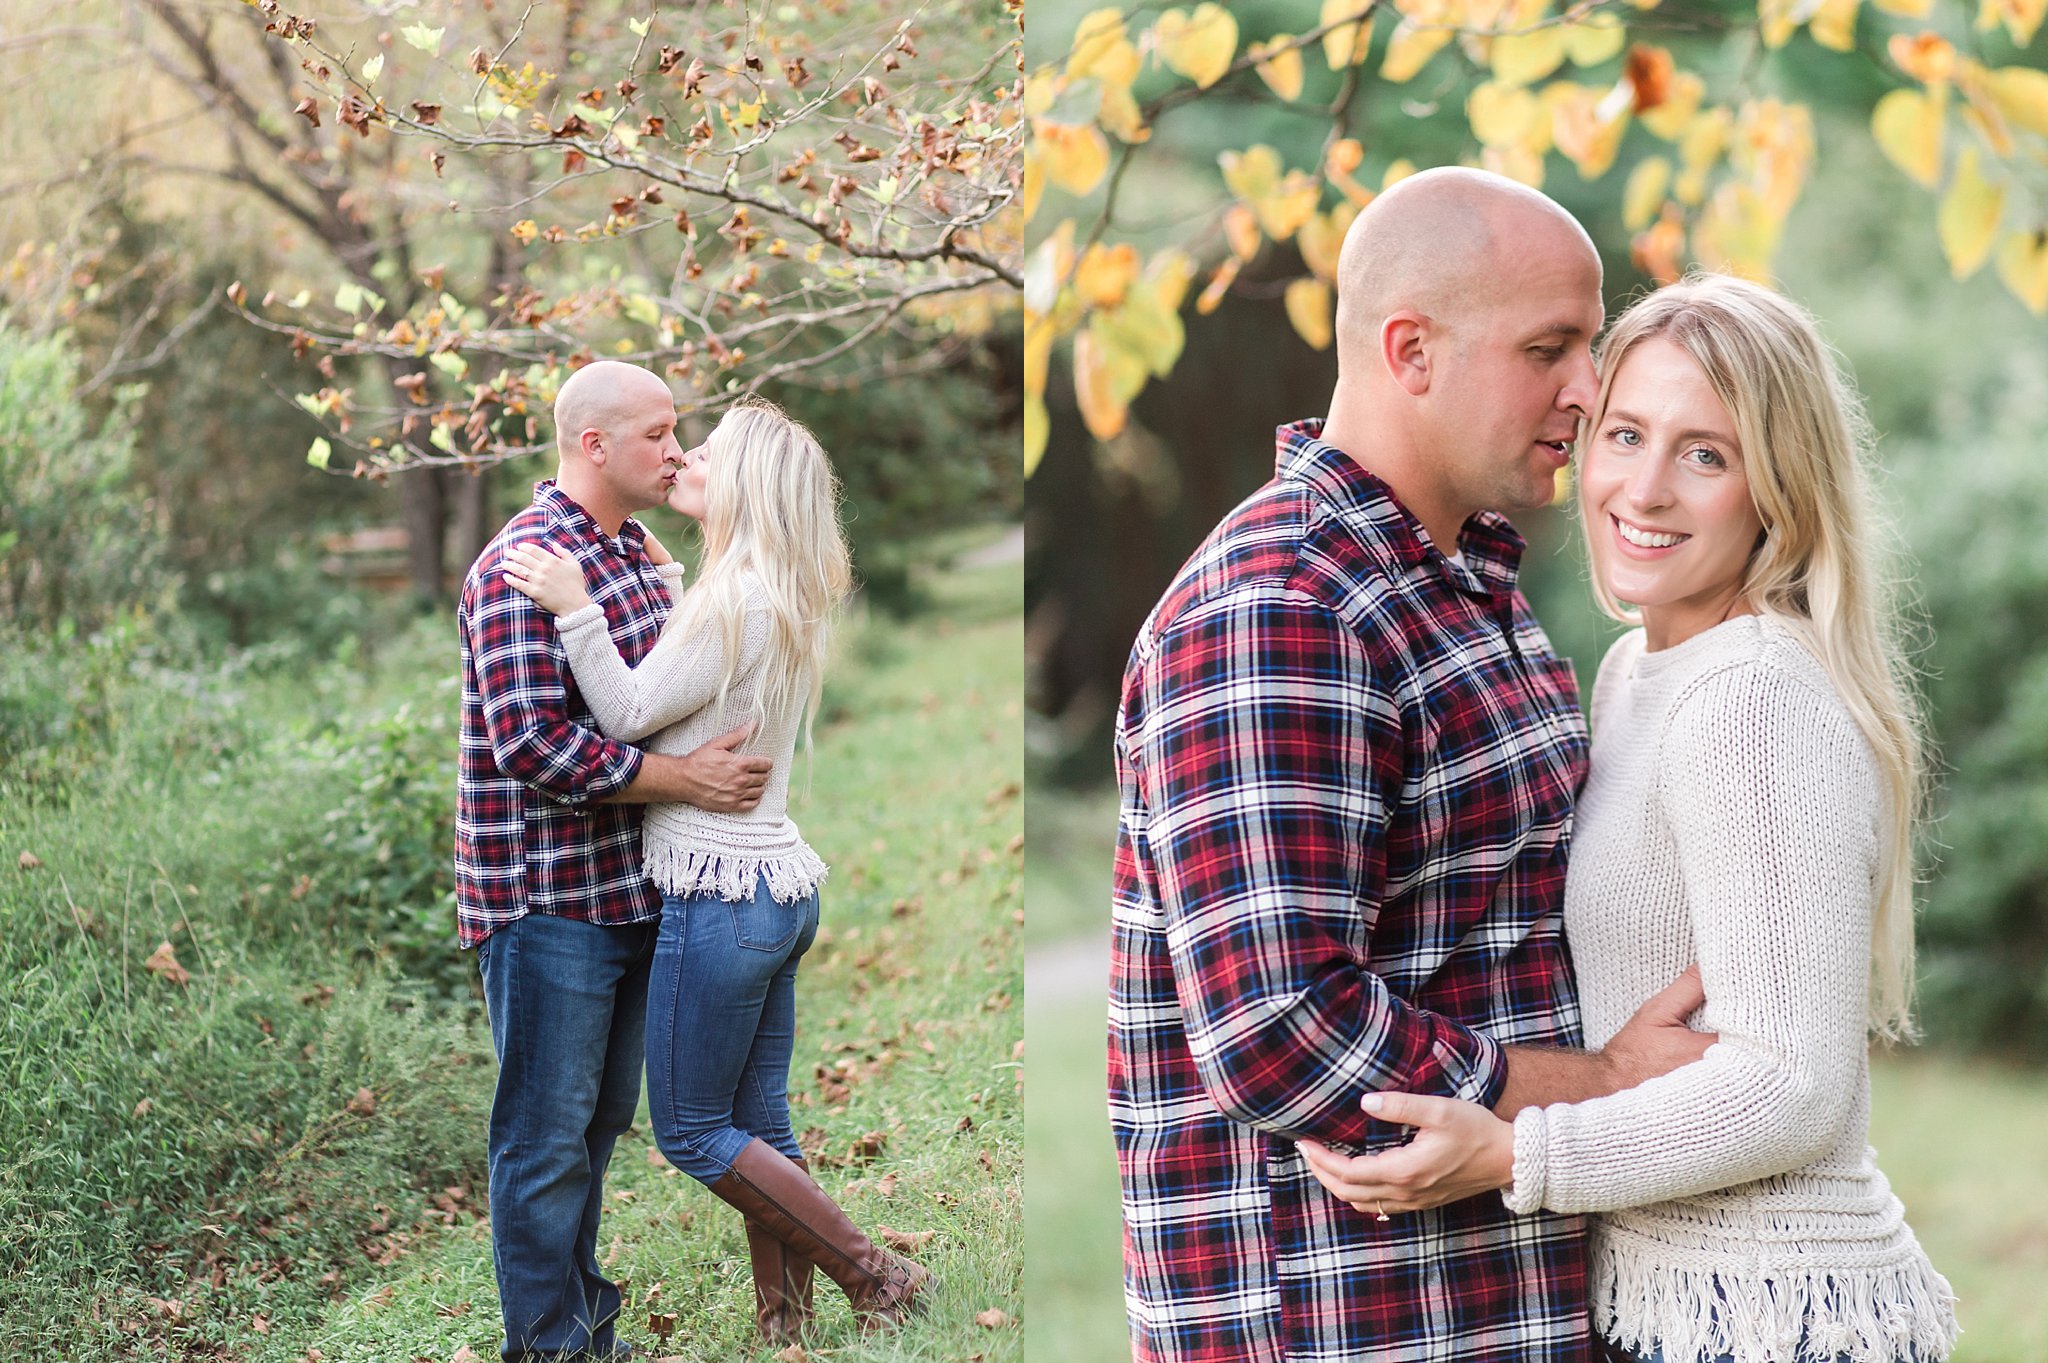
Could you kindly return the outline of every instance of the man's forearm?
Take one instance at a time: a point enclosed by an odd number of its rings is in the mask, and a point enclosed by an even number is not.
[[[1523,1108],[1575,1102],[1605,1096],[1640,1081],[1634,1076],[1624,1076],[1613,1060],[1602,1053],[1527,1046],[1506,1046],[1507,1080],[1493,1111],[1504,1120],[1512,1120]]]
[[[640,770],[630,783],[608,799],[608,803],[671,803],[702,804],[706,793],[703,782],[697,779],[693,766],[686,758],[667,754],[644,753]]]

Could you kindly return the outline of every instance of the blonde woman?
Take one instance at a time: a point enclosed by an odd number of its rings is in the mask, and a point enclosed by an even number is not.
[[[662,1153],[745,1216],[761,1335],[775,1343],[796,1340],[809,1317],[813,1264],[842,1287],[864,1325],[895,1323],[920,1306],[925,1270],[874,1245],[810,1178],[790,1126],[786,1091],[794,1037],[794,979],[818,926],[818,888],[827,870],[785,813],[792,756],[818,705],[831,618],[850,590],[849,556],[837,519],[837,483],[825,454],[808,430],[766,403],[749,402],[729,410],[703,445],[684,456],[668,505],[702,524],[703,555],[698,579],[677,600],[659,641],[636,668],[625,665],[573,559],[533,543],[511,551],[505,572],[512,585],[552,612],[578,687],[606,735],[660,752],[688,752],[708,737],[751,723],[746,749],[772,757],[773,773],[756,809],[725,815],[675,803],[647,805],[643,829],[645,872],[664,895],[651,975],[646,1045],[650,1110]]]
[[[1419,1129],[1411,1144],[1375,1157],[1303,1147],[1325,1188],[1381,1220],[1495,1186],[1513,1211],[1595,1212],[1590,1269],[1594,1322],[1612,1359],[1682,1363],[1922,1363],[1947,1356],[1957,1332],[1949,1286],[1925,1258],[1868,1147],[1868,1032],[1896,1038],[1911,1030],[1913,836],[1924,775],[1921,732],[1874,561],[1861,461],[1867,437],[1854,393],[1806,313],[1766,288],[1732,278],[1699,275],[1642,299],[1617,322],[1601,353],[1602,388],[1581,439],[1580,508],[1601,605],[1634,628],[1609,650],[1593,693],[1591,769],[1576,812],[1564,907],[1589,1047],[1601,1046],[1645,999],[1696,960],[1707,996],[1695,1026],[1719,1035],[1702,1060],[1609,1097],[1506,1114],[1421,1094],[1368,1094],[1368,1112]]]

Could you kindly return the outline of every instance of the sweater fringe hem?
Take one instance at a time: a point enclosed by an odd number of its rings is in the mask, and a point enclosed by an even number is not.
[[[769,856],[746,856],[677,847],[649,845],[644,854],[643,869],[648,879],[666,893],[681,896],[709,896],[734,903],[752,898],[757,883],[765,883],[775,902],[787,905],[817,892],[830,870],[808,845],[800,842],[793,851]]]
[[[1605,1336],[1637,1351],[1659,1346],[1670,1363],[1695,1363],[1728,1354],[1738,1363],[1828,1363],[1846,1356],[1860,1363],[1933,1363],[1952,1351],[1958,1332],[1951,1286],[1916,1249],[1909,1259],[1880,1270],[1845,1273],[1782,1271],[1753,1276],[1654,1262],[1609,1253],[1595,1256],[1595,1324]]]

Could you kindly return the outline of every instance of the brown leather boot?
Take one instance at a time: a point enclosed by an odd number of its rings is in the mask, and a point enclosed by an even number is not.
[[[803,1168],[757,1138],[743,1149],[726,1174],[710,1186],[710,1190],[791,1251],[823,1270],[843,1290],[864,1328],[896,1324],[926,1307],[919,1294],[930,1276],[920,1265],[882,1250],[854,1225]]]
[[[813,1263],[774,1237],[760,1222],[748,1216],[745,1223],[755,1294],[757,1329],[762,1339],[775,1345],[800,1342],[812,1316]],[[808,1164],[799,1158],[791,1163],[808,1174]]]

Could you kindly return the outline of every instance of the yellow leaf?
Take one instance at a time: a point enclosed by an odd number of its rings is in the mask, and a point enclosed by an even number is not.
[[[1261,227],[1267,236],[1277,241],[1288,240],[1315,212],[1320,196],[1320,183],[1312,176],[1299,170],[1290,171],[1275,191],[1253,205]]]
[[[1023,379],[1026,395],[1041,398],[1045,390],[1050,366],[1050,357],[1057,329],[1052,317],[1027,309],[1025,313],[1024,334]]]
[[[1296,240],[1304,262],[1318,279],[1335,282],[1344,234],[1349,224],[1347,220],[1339,224],[1338,215],[1345,214],[1349,206],[1342,205],[1328,216],[1317,214],[1301,225]]]
[[[1066,75],[1071,81],[1091,77],[1110,85],[1129,86],[1138,74],[1141,63],[1138,53],[1127,37],[1122,13],[1117,8],[1103,8],[1089,12],[1077,23],[1066,67]]]
[[[2048,313],[2048,233],[2023,231],[2009,234],[2001,242],[1996,261],[1999,275],[2009,290],[2037,315]]]
[[[1146,141],[1151,137],[1151,129],[1144,124],[1141,112],[1128,86],[1103,84],[1098,112],[1098,122],[1125,143],[1134,144]]]
[[[1770,264],[1782,232],[1783,219],[1772,214],[1760,195],[1748,185],[1726,184],[1720,188],[1702,213],[1694,234],[1694,245],[1700,261],[1710,269],[1737,274],[1759,282],[1768,282]]]
[[[1196,303],[1197,314],[1207,316],[1215,311],[1237,276],[1242,264],[1240,258],[1233,256],[1226,260],[1215,270]]]
[[[2015,46],[2023,48],[2028,45],[2048,12],[2048,0],[1980,0],[1980,8],[1976,26],[1979,31],[1985,31],[2003,22]]]
[[[1488,81],[1475,86],[1467,99],[1466,110],[1471,129],[1482,144],[1491,147],[1534,147],[1538,152],[1546,148],[1549,138],[1549,121],[1538,97],[1525,89]]]
[[[1112,247],[1096,242],[1086,249],[1075,268],[1073,286],[1079,298],[1092,308],[1112,308],[1122,303],[1129,285],[1138,277],[1139,259],[1136,249],[1127,242]]]
[[[1452,29],[1443,26],[1419,27],[1405,17],[1394,32],[1382,64],[1381,77],[1392,83],[1404,83],[1418,73],[1426,63],[1452,39]]]
[[[1872,114],[1872,135],[1885,154],[1915,181],[1930,189],[1939,181],[1942,158],[1942,131],[1946,89],[1941,87],[1935,91],[1893,90],[1879,100]]]
[[[2014,123],[2034,133],[2048,137],[2048,72],[2025,67],[2008,67],[1992,71],[1989,78],[1992,97],[2001,113]]]
[[[1603,112],[1601,91],[1565,82],[1554,82],[1542,94],[1551,114],[1551,135],[1557,150],[1575,164],[1583,180],[1598,179],[1612,164],[1628,121],[1625,109],[1611,116]]]
[[[1323,282],[1313,279],[1296,279],[1288,284],[1284,297],[1286,313],[1295,330],[1314,349],[1320,351],[1328,348],[1333,338],[1330,290]]]
[[[1524,86],[1544,78],[1564,62],[1567,54],[1565,34],[1558,25],[1550,24],[1524,32],[1499,35],[1492,39],[1489,63],[1495,81],[1509,87]]]
[[[1176,248],[1168,248],[1157,255],[1147,270],[1147,278],[1160,305],[1169,311],[1179,312],[1196,271],[1195,261],[1186,252]]]
[[[1738,115],[1730,162],[1747,175],[1774,216],[1787,216],[1802,189],[1814,159],[1815,147],[1810,110],[1769,97],[1746,103]]]
[[[1135,357],[1148,375],[1163,377],[1170,372],[1185,346],[1185,329],[1176,309],[1167,307],[1149,282],[1140,282],[1131,288],[1122,307],[1090,318],[1089,326],[1114,353]],[[1142,387],[1142,374],[1136,382]],[[1131,388],[1132,397],[1139,387]]]
[[[1873,0],[1874,5],[1879,9],[1892,14],[1910,18],[1923,19],[1932,13],[1936,0]]]
[[[1758,0],[1757,7],[1758,25],[1766,47],[1773,49],[1783,47],[1797,27],[1795,7],[1799,0]]]
[[[1357,170],[1363,159],[1363,146],[1356,138],[1344,138],[1330,144],[1325,155],[1324,165],[1327,173],[1338,175],[1347,175]]]
[[[1034,146],[1027,148],[1024,158],[1023,173],[1022,212],[1027,221],[1034,218],[1043,193],[1045,178],[1043,166]]]
[[[1950,262],[1953,277],[1959,280],[1971,275],[1988,259],[2003,211],[2006,187],[1989,181],[1981,173],[1977,148],[1969,147],[1962,150],[1951,186],[1943,199],[1938,213],[1938,230],[1942,246]]]
[[[1078,197],[1087,194],[1099,184],[1108,169],[1109,155],[1107,141],[1097,127],[1065,125],[1041,119],[1033,121],[1034,142],[1047,178],[1068,193]]]
[[[1148,375],[1144,359],[1127,348],[1098,314],[1075,338],[1075,372],[1077,404],[1091,433],[1099,440],[1110,440],[1125,428],[1129,401],[1142,389]]]
[[[1161,14],[1154,29],[1161,58],[1171,70],[1194,81],[1199,88],[1207,88],[1227,73],[1236,51],[1239,31],[1236,19],[1220,5],[1206,0],[1189,15],[1172,8]]]
[[[1234,259],[1240,262],[1247,261],[1257,254],[1262,240],[1255,214],[1246,204],[1234,204],[1225,212],[1223,223],[1226,241]]]
[[[1953,79],[1958,56],[1953,45],[1939,35],[1931,32],[1924,32],[1917,35],[1894,34],[1888,41],[1887,52],[1895,64],[1907,74],[1924,83],[1932,84]]]
[[[1063,220],[1032,249],[1025,263],[1023,301],[1027,312],[1051,315],[1058,309],[1062,291],[1069,281],[1074,265],[1075,222],[1070,218]]]
[[[1651,156],[1639,162],[1630,175],[1624,192],[1623,207],[1623,226],[1632,233],[1640,231],[1648,225],[1663,200],[1671,179],[1672,166],[1663,156]]]
[[[1417,168],[1408,158],[1398,158],[1389,164],[1383,175],[1381,189],[1386,190],[1396,183],[1417,173]]]
[[[1675,282],[1683,274],[1682,255],[1685,244],[1684,228],[1675,210],[1668,206],[1658,221],[1647,230],[1636,235],[1631,242],[1631,257],[1637,268],[1661,286]]]
[[[1282,165],[1280,154],[1272,147],[1263,143],[1250,146],[1241,151],[1226,150],[1218,155],[1226,185],[1235,197],[1247,203],[1253,203],[1273,192],[1279,182]]]
[[[1331,70],[1339,70],[1363,63],[1369,52],[1372,29],[1368,21],[1341,24],[1325,33],[1322,39],[1324,53]],[[1372,6],[1368,0],[1322,0],[1318,26],[1325,26],[1351,15],[1370,12]]]
[[[1066,78],[1048,67],[1035,72],[1026,80],[1022,104],[1024,114],[1031,118],[1036,118],[1048,112],[1064,87]]]
[[[1639,121],[1655,135],[1666,141],[1677,141],[1694,120],[1704,95],[1704,79],[1693,72],[1680,72],[1674,76],[1664,102],[1639,114]]]
[[[1534,188],[1542,189],[1545,173],[1544,157],[1541,153],[1522,146],[1500,147],[1488,146],[1481,149],[1481,168]]]
[[[1041,460],[1049,438],[1049,415],[1042,397],[1026,396],[1023,418],[1023,471],[1026,478],[1030,478]]]
[[[1566,26],[1563,31],[1566,53],[1573,65],[1583,67],[1598,64],[1617,56],[1627,39],[1626,31],[1619,20],[1610,15],[1597,15],[1585,22]]]
[[[1815,42],[1834,51],[1849,52],[1855,49],[1855,20],[1861,0],[1821,0],[1820,6],[1810,21],[1809,32]]]
[[[1300,49],[1291,45],[1294,41],[1294,36],[1282,34],[1249,49],[1247,54],[1261,58],[1254,68],[1267,86],[1284,101],[1291,102],[1299,98],[1305,82],[1305,68]]]

